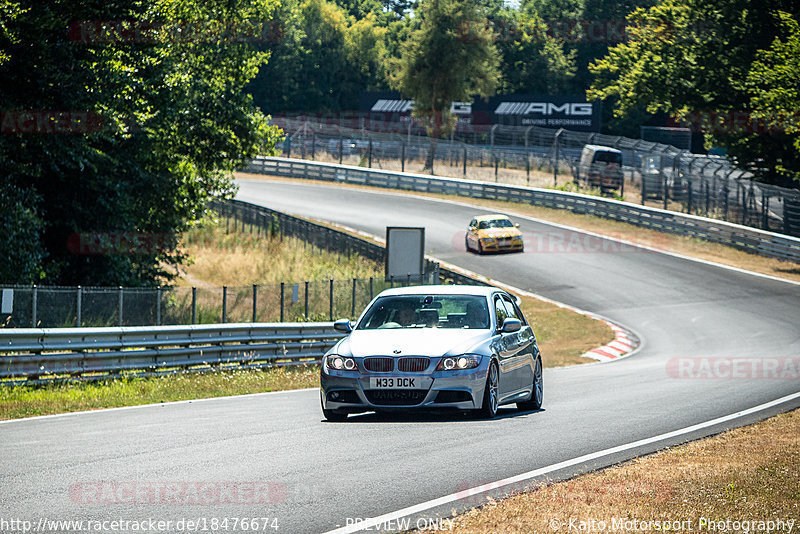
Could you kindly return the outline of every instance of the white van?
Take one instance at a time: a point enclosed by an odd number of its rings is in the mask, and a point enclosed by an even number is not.
[[[589,187],[599,188],[605,193],[614,190],[618,190],[622,193],[624,182],[622,167],[622,154],[620,150],[605,146],[595,145],[585,145],[582,150],[578,171],[580,180],[584,180]]]

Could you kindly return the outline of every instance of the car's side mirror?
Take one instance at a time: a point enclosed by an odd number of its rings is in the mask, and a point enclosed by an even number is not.
[[[511,318],[505,318],[501,328],[501,332],[506,333],[511,333],[519,331],[521,328],[521,322],[519,319]]]
[[[517,228],[521,227],[520,226],[520,225],[519,223],[515,223],[514,227],[515,226]]]
[[[335,331],[347,334],[352,332],[352,328],[350,320],[345,318],[346,319],[340,319],[334,322],[333,327]]]

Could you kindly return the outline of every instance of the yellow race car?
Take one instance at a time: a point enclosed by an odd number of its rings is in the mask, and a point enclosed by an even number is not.
[[[465,238],[466,251],[476,251],[480,254],[487,252],[514,251],[523,252],[524,248],[522,235],[518,224],[514,224],[507,216],[498,214],[479,216],[471,220]]]

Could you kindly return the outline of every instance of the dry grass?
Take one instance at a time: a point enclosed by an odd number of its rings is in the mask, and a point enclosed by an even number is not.
[[[585,352],[614,340],[614,333],[605,323],[537,299],[521,296],[522,311],[533,327],[542,356],[543,367],[558,367],[594,361],[581,356]]]
[[[383,275],[383,265],[356,255],[348,256],[337,254],[314,248],[299,239],[285,237],[281,240],[278,236],[271,237],[254,233],[226,232],[225,221],[218,224],[206,223],[184,235],[183,246],[192,261],[182,270],[179,285],[203,287],[217,287],[225,285],[247,286],[254,284],[274,284],[282,282],[290,283],[314,280],[369,278]]]
[[[639,244],[659,250],[671,252],[777,277],[800,282],[800,265],[748,253],[734,248],[697,239],[645,229],[629,224],[588,215],[577,214],[564,210],[559,210],[509,202],[469,198],[452,195],[413,192],[408,194],[457,201],[505,212],[512,215],[517,214],[593,232],[598,234]],[[246,173],[237,173],[238,178],[287,181],[296,181],[291,179]],[[386,191],[385,189],[347,184],[337,184],[338,187],[351,187],[371,190]],[[330,185],[330,183],[305,180],[299,180],[304,183],[316,183]]]
[[[316,365],[263,370],[221,371],[146,378],[133,378],[91,383],[66,383],[34,387],[0,387],[0,419],[7,419],[94,409],[312,387],[319,386],[319,369]],[[346,257],[311,249],[299,240],[284,238],[283,242],[247,233],[227,233],[224,223],[218,225],[205,225],[184,235],[184,245],[195,260],[182,274],[180,284],[217,288],[222,285],[273,284],[284,281],[378,276],[381,266],[359,257]],[[532,298],[523,297],[523,311],[533,324],[543,355],[543,364],[549,367],[591,362],[579,355],[614,338],[612,332],[604,323]],[[199,292],[198,309],[201,315],[219,316],[219,297],[217,293]],[[228,314],[234,319],[237,311],[234,307],[237,289],[233,287],[230,297]],[[317,315],[314,320],[327,320],[325,314]],[[287,310],[288,319],[296,318],[291,310]]]
[[[478,533],[611,532],[615,521],[625,520],[684,522],[677,528],[651,528],[630,526],[615,531],[679,530],[684,531],[713,531],[708,525],[701,529],[701,518],[711,521],[759,521],[794,520],[794,531],[800,521],[800,412],[796,410],[753,425],[670,449],[599,472],[581,476],[571,480],[549,485],[499,501],[494,501],[456,516],[452,533]],[[757,532],[759,528],[737,528],[731,522],[723,532]],[[789,528],[773,528],[772,532],[788,532]]]
[[[319,366],[284,367],[259,370],[220,371],[201,374],[197,373],[145,378],[135,378],[88,383],[65,383],[34,387],[25,386],[0,388],[0,419],[8,419],[95,409],[244,394],[315,387],[319,387]]]

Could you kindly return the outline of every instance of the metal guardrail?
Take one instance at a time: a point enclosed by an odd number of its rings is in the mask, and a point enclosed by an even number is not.
[[[62,380],[97,380],[122,376],[145,376],[183,371],[199,371],[213,369],[242,369],[320,363],[321,357],[342,335],[332,330],[332,323],[245,323],[214,325],[188,325],[180,326],[26,329],[0,330],[0,385],[28,384]]]
[[[752,253],[787,261],[800,262],[800,238],[769,232],[724,221],[712,219],[593,196],[554,190],[390,171],[277,157],[259,157],[247,167],[245,171],[278,176],[373,186],[382,188],[417,191],[523,203],[556,209],[564,209],[581,214],[587,214],[628,223],[659,231],[678,234],[722,244]]]
[[[0,386],[41,383],[68,380],[99,380],[124,376],[146,376],[218,369],[243,369],[320,363],[322,355],[343,335],[332,330],[332,322],[283,323],[255,323],[204,325],[73,328],[28,328],[0,329]],[[246,224],[277,222],[277,231],[306,239],[320,247],[349,253],[354,252],[376,259],[383,258],[384,249],[381,245],[339,230],[242,201],[229,201],[213,206],[224,215]],[[458,272],[447,269],[428,259],[431,279],[422,282],[430,283],[438,279],[440,283],[486,284]],[[351,311],[357,316],[354,298]]]
[[[639,139],[534,126],[477,125],[460,123],[448,139],[438,139],[434,167],[440,175],[516,185],[557,188],[559,182],[575,180],[581,187],[592,188],[593,184],[581,181],[580,158],[585,145],[602,145],[620,149],[625,179],[616,190],[630,202],[636,197],[645,205],[726,221],[741,225],[800,237],[800,191],[754,181],[752,173],[737,168],[725,157],[694,154],[670,145]],[[273,117],[272,121],[283,129],[288,137],[277,146],[282,150],[281,156],[363,166],[385,170],[423,172],[431,146],[423,125],[414,121],[374,121],[369,115],[353,120],[337,120],[332,117]]]

